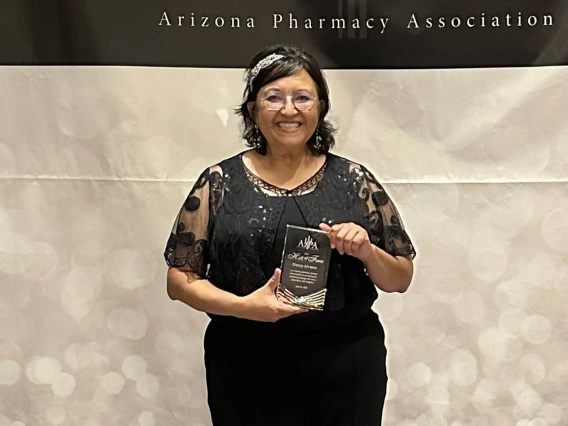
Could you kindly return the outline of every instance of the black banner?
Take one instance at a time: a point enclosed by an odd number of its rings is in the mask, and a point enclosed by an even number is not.
[[[0,65],[112,65],[210,67],[244,67],[255,52],[269,44],[287,42],[304,46],[314,53],[324,68],[437,68],[568,65],[568,5],[565,1],[505,0],[448,1],[420,0],[405,1],[395,0],[281,0],[277,2],[214,0],[68,0],[50,1],[2,0],[0,20]]]

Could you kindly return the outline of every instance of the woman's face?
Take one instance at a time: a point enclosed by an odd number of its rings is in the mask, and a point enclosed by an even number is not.
[[[315,99],[317,95],[316,84],[306,71],[302,71],[296,74],[273,81],[262,87],[259,92],[257,98],[256,123],[270,146],[278,145],[291,148],[305,144],[315,131],[318,124],[319,110],[319,100]],[[302,107],[311,106],[307,111]],[[279,108],[283,100],[285,104]]]

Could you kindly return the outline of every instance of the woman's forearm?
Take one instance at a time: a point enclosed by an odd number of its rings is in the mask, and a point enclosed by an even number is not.
[[[369,276],[375,285],[381,290],[385,292],[396,292],[403,293],[409,288],[413,274],[413,264],[409,257],[393,256],[381,249],[373,245],[372,252],[363,263]]]
[[[178,300],[199,311],[218,315],[235,316],[240,316],[243,299],[229,292],[219,289],[207,280],[201,279],[189,272],[185,272],[175,268],[169,268],[167,275],[167,292],[169,297],[173,300]]]

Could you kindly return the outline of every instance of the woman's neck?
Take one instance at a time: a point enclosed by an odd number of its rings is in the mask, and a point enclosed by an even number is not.
[[[265,181],[281,188],[292,188],[303,182],[315,173],[318,168],[322,166],[322,160],[321,156],[314,156],[305,145],[296,150],[286,149],[280,149],[272,147],[268,148],[266,155],[261,155],[252,150],[248,152],[244,159],[245,165],[256,175]]]
[[[306,146],[301,146],[296,149],[273,147],[267,146],[267,152],[263,159],[264,164],[277,172],[295,171],[297,169],[305,167],[313,162],[314,157]]]

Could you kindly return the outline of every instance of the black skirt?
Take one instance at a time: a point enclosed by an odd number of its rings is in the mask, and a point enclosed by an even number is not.
[[[321,331],[297,332],[287,335],[261,335],[228,328],[211,321],[206,330],[204,342],[208,402],[214,426],[380,426],[387,385],[385,337],[383,328],[376,313],[371,311],[356,321]]]

